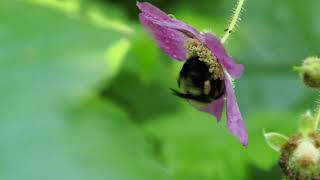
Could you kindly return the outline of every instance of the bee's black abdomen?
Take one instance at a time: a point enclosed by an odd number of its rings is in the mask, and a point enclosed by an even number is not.
[[[190,79],[195,87],[202,88],[203,86],[204,81],[210,79],[211,74],[210,73],[206,64],[198,59],[197,57],[193,57],[186,61],[182,68],[180,72],[180,76],[179,81],[181,81],[181,79]]]
[[[204,62],[200,61],[198,57],[192,57],[185,62],[180,72],[180,76],[178,80],[178,84],[184,93],[173,90],[174,94],[181,98],[193,100],[204,103],[209,103],[216,99],[217,99],[224,95],[225,88],[223,80],[219,79],[213,79],[213,77],[209,70],[208,66]]]

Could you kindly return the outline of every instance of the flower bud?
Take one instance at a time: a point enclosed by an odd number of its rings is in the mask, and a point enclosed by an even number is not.
[[[317,57],[309,57],[305,59],[301,67],[296,67],[293,69],[299,72],[300,72],[301,79],[302,79],[306,86],[320,90],[320,59]]]
[[[302,115],[299,123],[299,130],[301,134],[302,132],[302,135],[306,135],[307,136],[311,133],[315,131],[317,129],[316,125],[317,127],[317,122],[315,118],[311,112],[312,111],[307,111],[306,113]]]
[[[310,133],[307,137],[300,134],[296,135],[289,139],[289,140],[284,146],[281,151],[281,156],[279,162],[279,164],[284,174],[288,180],[304,179],[316,180],[320,179],[320,136],[315,133]]]
[[[264,136],[269,146],[276,151],[280,153],[279,165],[285,177],[284,180],[320,180],[320,135],[318,131],[318,127],[320,114],[320,108],[315,115],[308,111],[301,116],[299,123],[299,132],[295,135],[290,138],[288,138],[284,135],[277,133],[268,133],[264,132]]]

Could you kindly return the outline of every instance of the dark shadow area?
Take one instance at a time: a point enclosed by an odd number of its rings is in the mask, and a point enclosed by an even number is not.
[[[282,179],[282,175],[281,170],[278,166],[274,166],[270,171],[264,171],[252,165],[251,164],[250,170],[251,168],[251,175],[249,179],[253,179],[266,180],[278,180]]]
[[[178,100],[170,91],[169,87],[165,88],[156,82],[154,82],[148,85],[143,83],[135,74],[122,73],[114,79],[111,85],[101,91],[101,97],[108,97],[108,99],[118,103],[121,106],[125,108],[130,115],[132,119],[138,122],[142,122],[147,119],[151,119],[156,117],[165,113],[170,113],[174,112],[178,110],[177,104]]]

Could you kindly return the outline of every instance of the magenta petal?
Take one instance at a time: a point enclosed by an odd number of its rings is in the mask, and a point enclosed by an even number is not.
[[[203,35],[205,39],[206,44],[211,51],[212,51],[214,56],[218,59],[219,63],[222,64],[227,71],[232,77],[237,79],[240,78],[243,73],[244,69],[243,65],[241,64],[237,64],[227,53],[223,45],[219,39],[213,35],[208,33],[207,33]]]
[[[181,32],[172,29],[166,28],[154,23],[150,18],[143,13],[140,13],[140,20],[143,25],[149,29],[152,34],[162,50],[167,54],[174,59],[183,61],[186,60],[187,49],[185,47],[186,40],[185,35]]]
[[[144,13],[149,15],[150,16],[151,16],[156,19],[161,20],[171,21],[171,19],[166,13],[162,11],[158,8],[147,2],[141,2],[143,3],[137,2],[136,4],[139,9]]]
[[[248,144],[248,135],[246,129],[244,125],[243,119],[240,111],[238,105],[236,97],[234,93],[234,91],[231,80],[226,76],[225,81],[224,79],[226,89],[226,93],[227,109],[226,108],[227,114],[227,126],[230,131],[237,137],[244,146],[247,146]]]
[[[169,16],[158,8],[149,3],[145,2],[139,3],[141,2],[137,2],[137,6],[142,12],[145,16],[149,18],[152,22],[171,29],[174,29],[183,33],[188,37],[195,38],[200,39],[198,40],[203,40],[203,39],[199,32],[191,26],[177,19],[173,18]]]
[[[222,97],[218,99],[211,103],[207,106],[201,109],[202,111],[207,112],[215,116],[218,122],[219,120],[220,122],[222,115],[224,103],[224,97]]]
[[[142,11],[139,15],[141,23],[150,30],[159,45],[168,55],[174,59],[181,60],[186,60],[186,56],[187,50],[185,47],[185,41],[189,38],[194,38],[204,42],[203,38],[198,31],[189,25],[183,22],[176,19],[172,18],[162,11],[149,3],[143,2],[144,3],[137,2],[138,8]]]

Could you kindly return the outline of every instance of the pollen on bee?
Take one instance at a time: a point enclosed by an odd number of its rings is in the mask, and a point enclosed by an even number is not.
[[[208,80],[204,82],[204,87],[203,92],[205,95],[209,95],[209,94],[211,90],[211,85],[209,80]]]

